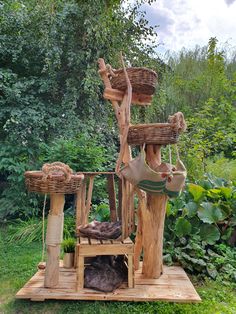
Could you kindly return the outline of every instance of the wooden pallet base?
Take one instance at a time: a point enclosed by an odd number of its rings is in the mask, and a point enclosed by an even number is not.
[[[40,270],[27,282],[23,288],[18,291],[15,298],[22,299],[30,299],[33,301],[43,301],[47,299],[78,300],[127,301],[166,301],[187,303],[194,302],[200,302],[201,299],[184,271],[181,267],[174,266],[170,267],[164,266],[164,274],[158,279],[145,279],[141,273],[141,269],[135,272],[135,288],[128,288],[125,284],[120,288],[111,293],[104,293],[89,289],[83,289],[79,291],[76,291],[76,273],[75,269],[66,269],[60,266],[60,276],[59,285],[55,288],[44,288],[44,270]]]

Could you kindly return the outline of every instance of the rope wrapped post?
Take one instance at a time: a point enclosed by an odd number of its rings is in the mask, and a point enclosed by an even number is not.
[[[50,194],[50,212],[48,216],[48,221],[46,238],[47,252],[47,260],[45,274],[44,287],[51,288],[57,286],[59,282],[59,268],[60,248],[60,244],[62,239],[63,227],[63,212],[65,200],[64,194]]]
[[[62,241],[63,233],[64,217],[63,212],[65,200],[65,194],[72,194],[77,193],[77,203],[82,203],[78,197],[82,199],[80,189],[84,179],[84,175],[77,173],[73,174],[72,169],[67,165],[61,162],[54,162],[50,164],[44,164],[41,171],[25,171],[25,181],[28,191],[47,194],[50,194],[50,211],[48,217],[47,231],[46,235],[47,257],[46,267],[44,281],[44,287],[49,288],[57,286],[59,282],[59,268],[60,244]],[[44,256],[44,234],[43,237],[43,246],[42,261]],[[39,265],[39,269],[45,269],[41,262]],[[46,201],[45,197],[43,215],[43,222],[44,220],[44,213]],[[78,217],[79,220],[82,217]]]

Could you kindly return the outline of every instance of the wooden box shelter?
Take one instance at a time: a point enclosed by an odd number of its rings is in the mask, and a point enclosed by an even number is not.
[[[93,185],[98,176],[106,176],[108,181],[109,200],[111,217],[111,221],[122,220],[122,237],[118,240],[100,240],[79,236],[76,248],[77,269],[65,269],[58,259],[58,247],[54,258],[47,260],[46,270],[39,270],[16,295],[17,298],[26,298],[39,301],[48,299],[85,300],[149,301],[164,300],[178,302],[197,302],[201,300],[183,269],[177,266],[167,267],[163,265],[162,251],[163,247],[163,236],[165,215],[168,198],[167,194],[154,195],[144,192],[120,175],[121,164],[127,165],[132,160],[131,145],[141,145],[146,144],[146,160],[150,168],[154,169],[161,164],[161,146],[178,142],[179,133],[185,129],[183,114],[178,113],[171,117],[167,123],[132,126],[130,122],[130,105],[150,105],[155,81],[148,82],[146,87],[139,89],[142,82],[136,71],[133,77],[129,77],[133,71],[126,71],[124,63],[122,76],[125,81],[121,89],[116,79],[116,73],[121,73],[122,71],[115,71],[101,59],[99,59],[99,73],[105,86],[103,96],[110,101],[114,110],[119,129],[120,147],[120,153],[118,158],[115,172],[92,172],[80,173],[81,179],[81,185],[77,191],[76,218],[76,226],[87,224],[92,198]],[[84,267],[87,256],[104,255],[117,255],[122,254],[127,256],[128,270],[128,285],[123,285],[111,293],[106,293],[84,288]],[[64,194],[51,194],[52,203],[51,210],[57,214],[63,213]],[[119,178],[119,185],[118,201],[116,201],[114,184],[116,174]],[[134,231],[136,232],[135,243],[132,242],[129,236]],[[138,199],[138,208],[134,209],[134,197],[135,193]],[[49,274],[47,269],[52,269],[51,263],[57,264],[56,269]],[[148,80],[154,80],[156,76],[152,73],[148,76]],[[143,251],[143,261],[140,263],[140,256]],[[132,84],[136,84],[133,92]]]
[[[98,178],[99,177],[103,176],[107,177],[107,184],[109,200],[110,216],[112,222],[116,222],[118,220],[122,220],[121,236],[119,240],[113,239],[101,240],[83,236],[79,236],[76,247],[77,283],[77,290],[84,288],[84,270],[86,257],[91,257],[99,255],[127,255],[128,277],[128,288],[134,288],[134,270],[133,266],[134,248],[134,244],[129,237],[134,230],[134,193],[127,189],[131,186],[117,177],[118,185],[118,191],[116,194],[115,183],[115,178],[116,174],[113,172],[88,172],[83,173],[84,179],[80,190],[77,196],[76,217],[76,224],[77,228],[88,223],[88,217],[91,205],[93,186]],[[118,193],[118,207],[117,204],[117,195]],[[129,194],[130,198],[126,199]]]

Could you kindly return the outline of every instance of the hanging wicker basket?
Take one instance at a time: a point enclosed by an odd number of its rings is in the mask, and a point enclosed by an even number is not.
[[[162,145],[173,144],[178,142],[179,134],[173,127],[173,125],[169,123],[158,123],[154,124],[145,124],[130,126],[129,129],[128,134],[127,141],[129,145],[141,145],[145,143],[148,144],[158,144]]]
[[[157,73],[152,70],[142,67],[132,67],[126,69],[130,82],[132,86],[132,91],[136,93],[149,95],[153,95],[155,92],[155,90],[157,82]],[[120,70],[113,70],[110,80],[111,82],[112,88],[124,91],[127,89],[127,85],[125,77],[125,74],[123,69],[118,69]]]
[[[69,166],[63,163],[59,162],[55,162],[51,164],[46,164],[42,167],[42,171],[25,171],[25,180],[26,186],[28,191],[48,194],[49,193],[71,194],[76,193],[78,190],[84,177],[83,174],[73,174],[73,173]]]

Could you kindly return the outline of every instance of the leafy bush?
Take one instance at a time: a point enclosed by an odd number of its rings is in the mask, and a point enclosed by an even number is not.
[[[109,204],[105,203],[101,203],[98,205],[93,205],[89,218],[92,220],[96,220],[101,222],[105,221],[109,221],[110,219],[110,211]]]
[[[43,162],[57,160],[68,162],[74,170],[90,171],[99,169],[103,166],[109,169],[114,168],[116,153],[117,132],[115,136],[114,117],[111,106],[105,105],[102,95],[103,84],[98,74],[97,59],[105,56],[108,63],[112,61],[113,67],[118,65],[117,51],[121,50],[127,54],[127,59],[143,64],[150,60],[154,45],[144,39],[156,36],[154,28],[147,26],[144,16],[138,9],[141,5],[136,3],[124,7],[120,1],[109,3],[105,1],[59,1],[56,6],[54,0],[44,2],[21,0],[1,1],[1,13],[0,26],[1,30],[0,69],[0,127],[2,131],[0,137],[0,221],[17,218],[26,219],[39,214],[42,200],[35,194],[28,195],[24,187],[23,171],[40,169]],[[98,147],[107,145],[107,158],[104,162],[103,150]],[[158,67],[160,63],[156,59],[152,62]],[[84,134],[90,134],[89,140],[84,138]],[[119,40],[126,33],[125,40]]]
[[[67,139],[63,138],[59,138],[53,141],[49,144],[42,144],[42,150],[41,154],[40,159],[42,163],[49,162],[59,161],[63,162],[67,164],[75,171],[103,171],[103,164],[105,161],[105,150],[99,143],[99,139],[94,136],[89,136],[85,134],[80,134],[73,138]]]
[[[16,150],[12,145],[4,146],[0,153],[0,171],[5,174],[5,180],[6,184],[2,192],[0,200],[0,221],[18,218],[25,219],[39,215],[42,207],[43,197],[34,193],[27,193],[24,180],[24,172],[27,170],[32,170],[41,169],[42,165],[47,162],[61,161],[68,164],[74,171],[101,171],[104,167],[106,159],[110,159],[107,152],[99,143],[99,138],[94,136],[93,138],[83,133],[71,139],[58,138],[49,144],[44,143],[40,144],[37,152],[38,156],[36,161],[32,160],[26,149],[17,149],[18,154],[15,156]]]
[[[164,249],[165,253],[165,260],[168,262],[179,262],[189,271],[196,274],[205,274],[214,278],[218,277],[218,273],[226,279],[234,279],[236,275],[236,265],[235,260],[236,252],[227,244],[235,245],[236,219],[236,190],[235,186],[225,180],[208,175],[205,179],[197,182],[197,184],[189,183],[185,192],[178,198],[169,202],[167,212]],[[228,266],[224,265],[227,260]]]
[[[236,182],[236,160],[234,159],[230,159],[232,160],[225,158],[221,153],[221,155],[217,155],[212,158],[207,160],[206,163],[206,168],[207,172],[211,173],[216,176],[220,177],[224,177],[225,179],[230,180]]]

